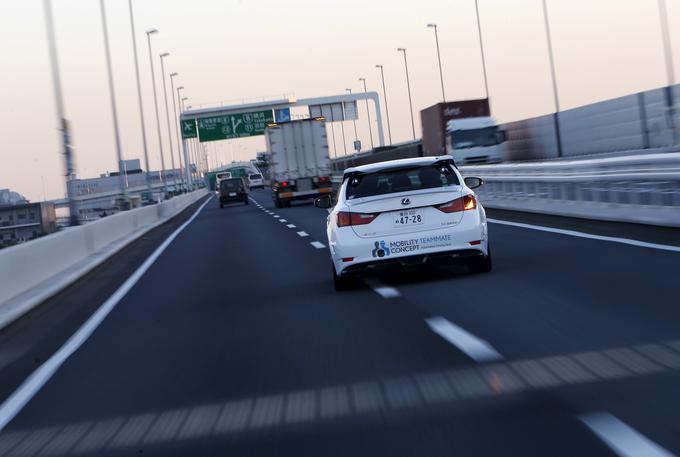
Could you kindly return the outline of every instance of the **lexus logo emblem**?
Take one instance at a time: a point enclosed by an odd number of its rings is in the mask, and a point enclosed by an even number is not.
[[[401,200],[401,204],[404,205],[409,205],[411,202],[409,198],[404,198]]]

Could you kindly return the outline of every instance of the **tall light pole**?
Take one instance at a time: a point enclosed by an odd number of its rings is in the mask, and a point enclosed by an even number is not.
[[[161,66],[161,73],[163,84],[163,92],[165,104],[165,108],[167,125],[168,137],[170,149],[171,164],[173,176],[173,181],[176,185],[176,180],[174,156],[174,151],[172,138],[171,131],[169,111],[169,106],[167,96],[166,76],[164,68],[164,59],[171,55],[167,52],[159,54]]]
[[[107,24],[104,0],[100,0],[100,8],[103,32],[107,69],[110,98],[116,151],[117,155],[119,172],[119,182],[120,190],[123,200],[123,210],[129,209],[127,198],[126,180],[125,177],[126,172],[124,168],[121,148],[115,96],[115,92],[113,80],[111,59]]]
[[[133,48],[135,71],[139,109],[143,148],[145,162],[146,172],[145,174],[147,189],[149,193],[149,198],[152,198],[152,190],[149,159],[146,134],[144,120],[144,116],[142,96],[138,58],[133,10],[132,0],[129,0],[128,4]]]
[[[668,21],[666,4],[666,0],[658,0],[659,12],[664,50],[667,75],[667,104],[669,124],[671,128],[672,134],[673,144],[678,144],[678,134],[675,123],[675,106],[673,90],[675,83],[675,79],[674,66]]]
[[[374,147],[373,139],[372,134],[372,130],[369,105],[367,97],[365,100],[366,104],[367,114],[367,118],[369,129],[369,136],[372,150]],[[367,93],[367,90],[366,79],[362,77],[357,79],[362,82],[364,87],[364,93]]]
[[[151,42],[151,35],[158,33],[157,29],[153,29],[146,31],[149,55],[154,101],[155,114],[156,116],[157,133],[159,145],[159,151],[161,162],[162,173],[161,174],[161,180],[164,185],[164,189],[166,194],[168,193],[168,189],[165,163],[164,158],[160,121],[155,75]]]
[[[178,129],[178,143],[180,144],[179,148],[181,149],[183,155],[184,165],[184,175],[186,182],[186,186],[187,190],[192,190],[192,177],[190,174],[189,159],[187,149],[187,142],[183,137],[183,133],[181,133],[182,127],[180,119],[181,115],[184,111],[183,104],[183,100],[184,100],[181,96],[181,91],[184,90],[184,86],[180,86],[176,88],[177,94],[177,104],[179,105],[180,115],[177,119]]]
[[[440,76],[442,95],[442,101],[445,102],[446,100],[444,86],[443,74],[441,60],[440,49],[438,37],[438,31],[436,23],[430,23],[426,25],[429,28],[433,28],[434,30],[438,60]]]
[[[376,68],[380,68],[383,91],[383,96],[385,104],[385,109],[387,118],[388,134],[390,144],[392,144],[391,131],[388,106],[387,98],[386,94],[386,90],[383,65],[379,64],[376,64]]]
[[[353,122],[355,137],[355,151],[358,152],[360,151],[357,149],[356,148],[356,143],[358,140],[358,135],[356,121],[356,112],[355,114],[355,119],[354,117]],[[344,89],[350,94],[352,94],[352,90],[353,89],[349,88]],[[356,102],[355,105],[356,107]]]
[[[481,54],[483,74],[484,85],[485,91],[485,97],[488,101],[489,95],[486,64],[482,32],[481,24],[478,5],[478,0],[475,0],[475,7],[477,23],[480,48]]]
[[[65,113],[56,42],[51,4],[51,0],[44,0],[44,9],[48,40],[48,44],[52,75],[56,109],[61,133],[64,161],[68,207],[69,207],[69,224],[72,226],[79,225],[78,212],[75,199],[75,191],[72,181],[75,175],[75,170],[70,138],[68,121],[65,117]]]
[[[560,108],[554,61],[551,36],[546,0],[542,0],[543,13],[545,26],[549,58],[553,90],[555,111],[553,115],[557,150],[557,156],[562,157],[562,146],[559,116]]]
[[[194,171],[192,168],[193,157],[192,156],[193,152],[191,138],[184,141],[188,147],[188,151],[185,160],[189,175],[191,176],[192,180],[195,180],[196,178]],[[191,107],[187,107],[185,102],[190,99],[187,97],[181,97],[181,111],[182,113],[187,109]]]
[[[404,48],[398,48],[397,51],[399,52],[403,52],[405,68],[407,85],[409,101],[411,119],[412,127],[413,140],[416,140],[415,129],[414,116],[413,112],[412,99],[410,85],[409,75],[407,62],[406,49]]]
[[[183,177],[184,174],[183,169],[182,155],[181,152],[181,143],[179,137],[179,126],[178,128],[179,120],[177,114],[177,106],[175,97],[175,93],[174,78],[178,76],[178,72],[174,72],[170,74],[171,88],[171,96],[173,100],[173,105],[174,121],[173,123],[176,135],[177,141],[177,147],[178,161],[180,177],[180,183],[181,187],[184,180]]]

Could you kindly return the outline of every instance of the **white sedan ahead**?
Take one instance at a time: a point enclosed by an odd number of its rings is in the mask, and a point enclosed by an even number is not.
[[[334,284],[337,291],[351,286],[352,278],[363,273],[393,266],[415,266],[428,263],[466,263],[472,272],[491,272],[492,265],[485,212],[472,189],[482,185],[482,179],[472,177],[462,178],[450,155],[389,161],[346,169],[337,196],[337,202],[328,216],[327,233],[333,267]],[[321,196],[314,204],[321,208],[332,208],[331,196]]]

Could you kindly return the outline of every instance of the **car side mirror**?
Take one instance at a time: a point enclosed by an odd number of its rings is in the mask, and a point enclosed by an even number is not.
[[[315,200],[314,203],[315,207],[323,209],[327,209],[332,207],[332,203],[330,195],[323,195]]]
[[[474,189],[479,187],[483,185],[484,183],[482,179],[478,177],[465,177],[464,179],[465,185],[471,189]]]

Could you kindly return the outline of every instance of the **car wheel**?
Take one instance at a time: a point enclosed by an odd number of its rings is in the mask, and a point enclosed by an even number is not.
[[[276,200],[275,198],[274,204],[275,202],[275,207],[278,208],[282,208],[282,203],[278,198]]]
[[[354,282],[352,278],[343,277],[338,275],[337,274],[333,265],[331,265],[332,272],[333,278],[334,289],[339,292],[349,290],[353,287]]]
[[[249,205],[249,201],[247,197],[244,201],[245,205]]]
[[[468,264],[468,266],[470,273],[487,273],[492,271],[492,259],[491,250],[489,246],[487,255],[473,260]]]
[[[224,208],[224,205],[221,201],[220,204],[220,208]]]

